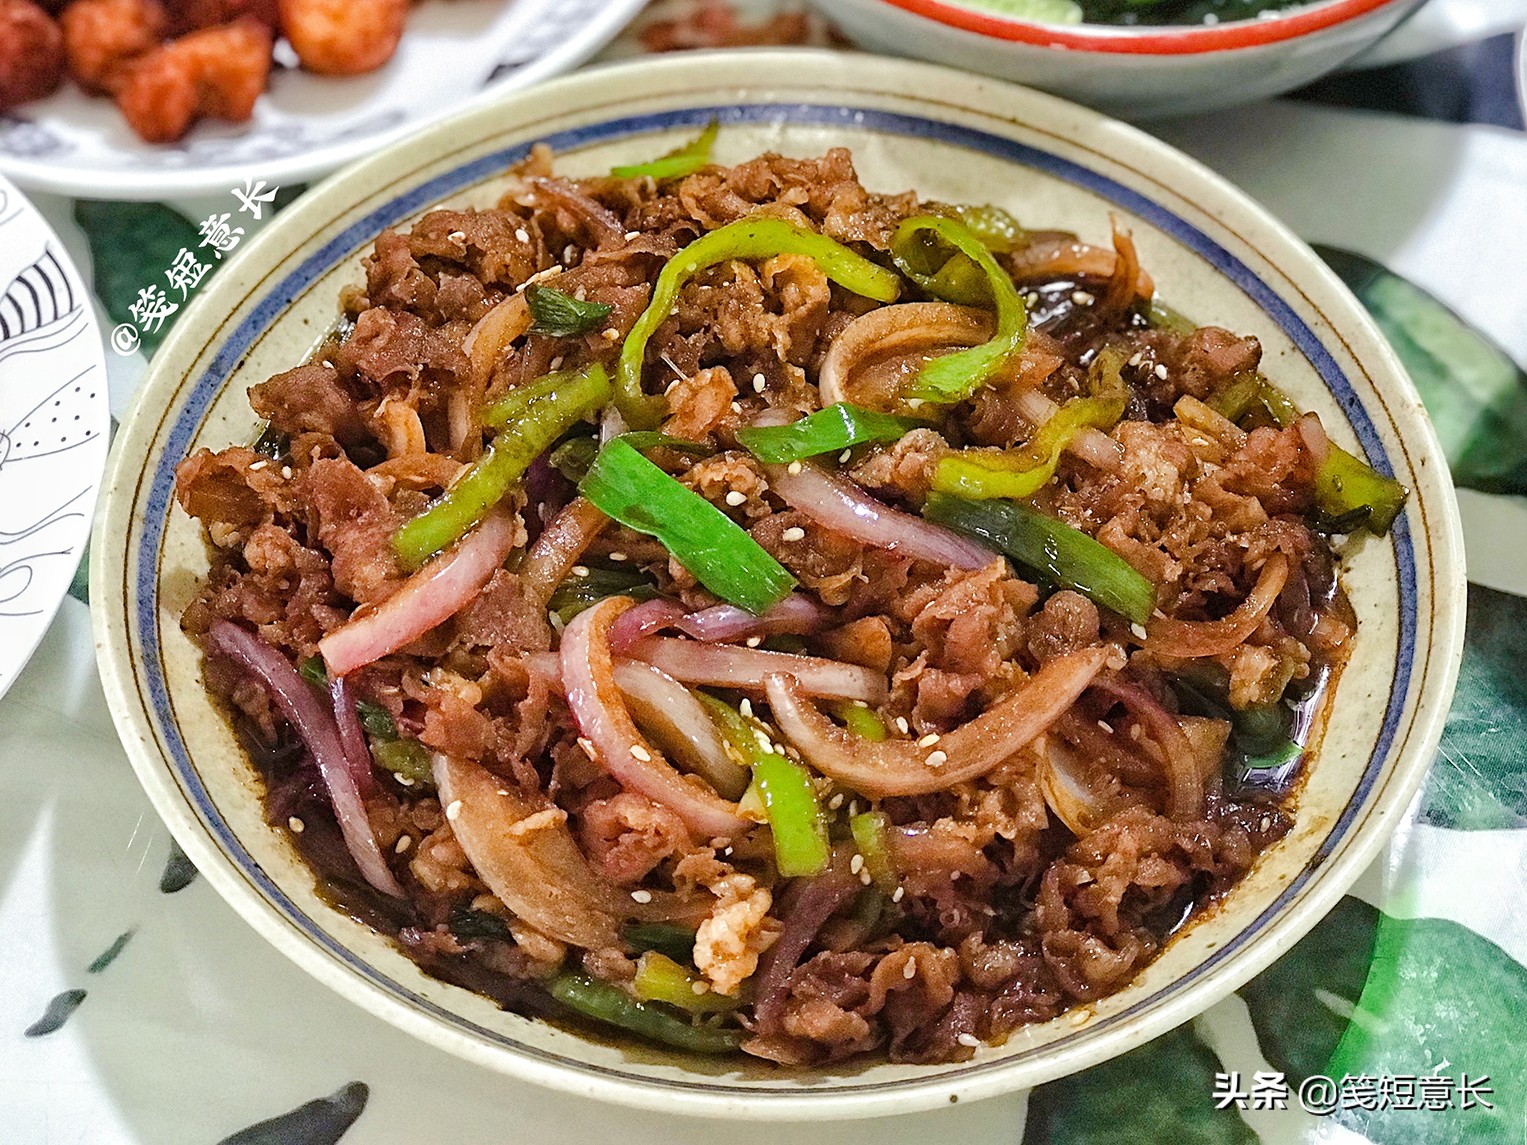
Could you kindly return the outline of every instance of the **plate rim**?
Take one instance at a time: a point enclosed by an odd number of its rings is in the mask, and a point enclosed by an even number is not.
[[[92,560],[92,588],[107,696],[140,779],[176,836],[241,916],[308,971],[355,1003],[422,1038],[468,1059],[553,1088],[641,1107],[715,1116],[779,1119],[857,1117],[942,1106],[952,1098],[984,1098],[1017,1088],[1000,1068],[963,1078],[908,1079],[887,1092],[761,1091],[741,1095],[697,1088],[677,1090],[649,1081],[597,1075],[598,1066],[563,1067],[477,1041],[438,1022],[350,970],[296,931],[288,918],[247,884],[185,800],[123,681],[122,660],[131,652],[126,604],[109,596],[109,577],[130,567],[132,557],[101,546]],[[1457,507],[1444,477],[1427,501],[1440,516],[1426,543],[1434,558],[1431,654],[1438,664],[1427,709],[1407,700],[1401,710],[1417,709],[1416,723],[1372,807],[1373,825],[1324,866],[1303,897],[1271,922],[1261,940],[1135,1022],[1103,1045],[1105,1052],[1054,1052],[1055,1069],[1026,1071],[1031,1085],[1103,1059],[1201,1012],[1264,967],[1323,916],[1370,862],[1424,777],[1446,716],[1462,640],[1463,555]],[[750,85],[767,90],[770,64],[805,69],[832,61],[837,82],[818,80],[824,101],[850,97],[890,71],[902,77],[902,92],[940,89],[1010,93],[1030,115],[1052,124],[1074,121],[1078,131],[1122,134],[1192,186],[1212,189],[1219,215],[1255,223],[1268,238],[1257,250],[1290,280],[1320,287],[1343,307],[1340,317],[1358,327],[1370,351],[1360,361],[1400,388],[1393,398],[1415,416],[1405,439],[1431,457],[1440,456],[1431,428],[1403,370],[1354,298],[1296,237],[1242,192],[1177,150],[1120,122],[1039,92],[933,65],[817,51],[765,49],[750,53]],[[738,66],[738,53],[695,53],[659,61],[643,60],[557,81],[571,90],[637,73],[649,89],[692,107],[730,88],[725,74]],[[275,244],[290,232],[298,248],[312,235],[306,220],[332,214],[332,202],[366,200],[372,193],[369,180],[390,158],[388,153],[348,170],[296,205],[250,244],[249,251],[270,249],[275,267],[296,247]],[[190,366],[207,340],[184,320],[161,351],[152,381],[142,389],[122,434],[123,443],[141,434],[142,410],[177,405],[184,391],[173,379],[174,363]],[[102,499],[97,532],[108,533],[139,501],[114,493],[117,482],[137,479],[130,457],[115,453],[108,496]],[[238,289],[224,275],[198,303],[204,311]],[[490,107],[461,115],[462,121],[501,110]],[[543,101],[557,92],[547,86],[533,95]],[[500,105],[527,97],[519,93],[500,96]]]
[[[99,393],[93,401],[93,412],[100,425],[101,443],[92,447],[97,459],[88,467],[93,476],[79,510],[88,525],[76,542],[78,550],[68,576],[60,576],[60,588],[49,604],[38,612],[46,618],[37,627],[35,636],[4,675],[0,675],[0,699],[22,674],[48,633],[89,551],[95,515],[101,501],[106,475],[112,429],[105,348],[94,295],[87,280],[71,256],[56,228],[21,188],[0,172],[0,205],[11,199],[19,203],[20,209],[46,237],[46,247],[78,285],[82,295],[80,311],[83,316],[83,328],[69,340],[84,336],[92,348],[91,363],[85,372],[95,371]]]
[[[225,194],[254,170],[271,186],[318,181],[413,136],[518,92],[574,71],[604,49],[632,23],[648,0],[602,0],[595,17],[578,34],[467,98],[375,134],[278,159],[156,170],[141,174],[130,170],[109,173],[101,170],[60,169],[44,160],[34,160],[0,151],[0,173],[28,192],[43,192],[90,200],[121,201],[163,201]]]

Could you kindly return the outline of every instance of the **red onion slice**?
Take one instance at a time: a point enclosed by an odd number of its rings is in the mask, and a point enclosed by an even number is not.
[[[783,918],[783,928],[778,939],[761,957],[756,979],[754,1015],[760,1027],[766,1029],[777,1024],[788,996],[789,979],[807,949],[830,917],[853,900],[862,888],[859,879],[850,873],[847,861],[840,861],[843,856],[835,853],[833,865],[824,873],[809,880],[798,894]]]
[[[501,566],[517,541],[519,526],[514,514],[502,508],[495,510],[453,548],[432,559],[391,596],[373,608],[359,609],[347,624],[324,637],[318,645],[331,676],[345,676],[409,644],[444,622],[468,604]]]
[[[245,629],[221,619],[210,628],[207,638],[212,647],[256,677],[267,689],[285,719],[300,736],[315,761],[329,797],[345,844],[366,881],[383,894],[403,898],[403,892],[381,854],[331,712],[322,705],[314,691],[282,654]]]
[[[433,758],[434,777],[454,835],[480,878],[516,915],[552,938],[593,950],[619,945],[620,922],[630,917],[655,922],[704,916],[708,895],[692,901],[669,892],[651,891],[641,903],[595,873],[573,837],[564,811],[540,797],[528,796],[475,763],[437,753]]]
[[[740,837],[754,825],[737,813],[736,808],[709,788],[687,781],[643,738],[630,718],[616,680],[607,633],[617,617],[633,605],[629,597],[610,597],[595,604],[574,618],[564,630],[560,654],[569,707],[595,757],[621,785],[674,810],[689,827],[707,839]]]
[[[880,502],[849,481],[811,464],[803,464],[793,473],[791,467],[767,466],[770,488],[791,506],[820,524],[866,544],[947,567],[978,569],[1000,559],[990,550],[938,524],[910,515]]]
[[[1094,467],[1110,472],[1117,472],[1122,465],[1123,447],[1096,427],[1086,426],[1078,430],[1066,446],[1066,450]],[[1036,427],[1043,426],[1057,413],[1060,406],[1038,390],[1027,390],[1018,395],[1015,403],[1020,412]]]
[[[330,684],[330,694],[336,726],[350,772],[360,792],[364,795],[374,790],[375,780],[372,770],[373,761],[368,742],[360,722],[358,710],[346,677],[334,677]]]
[[[1149,624],[1146,645],[1153,653],[1184,659],[1222,655],[1233,650],[1254,634],[1274,605],[1288,580],[1290,568],[1288,557],[1276,551],[1265,562],[1253,590],[1235,611],[1219,620],[1195,622],[1166,618],[1155,619]]]
[[[522,586],[530,596],[545,605],[591,543],[610,522],[609,518],[583,497],[576,497],[554,516],[527,551],[520,570]]]
[[[739,688],[757,692],[765,677],[771,674],[789,674],[804,695],[879,703],[886,697],[885,677],[866,667],[826,659],[727,645],[709,645],[679,638],[650,637],[632,647],[630,654],[655,666],[682,683]]]
[[[788,633],[806,634],[828,625],[833,617],[833,611],[809,596],[795,591],[761,614],[755,615],[735,605],[722,604],[691,613],[675,623],[675,627],[698,640],[709,643],[727,643],[745,639],[751,636]]]
[[[1163,771],[1167,789],[1167,815],[1176,822],[1190,822],[1201,817],[1204,805],[1204,783],[1199,758],[1192,742],[1177,721],[1154,697],[1134,683],[1114,677],[1092,681],[1092,686],[1125,706],[1140,722],[1145,732],[1160,747],[1163,757]]]
[[[743,796],[749,781],[749,772],[732,760],[715,725],[700,702],[689,689],[650,664],[631,660],[620,660],[615,663],[614,677],[632,715],[663,742],[666,749],[690,772],[701,776],[726,799],[735,800]]]
[[[634,644],[662,630],[673,626],[686,617],[686,611],[681,603],[668,598],[657,598],[641,602],[621,614],[611,627],[608,639],[613,651],[623,654]]]
[[[785,737],[817,771],[871,798],[929,794],[986,773],[1044,732],[1076,701],[1101,669],[1109,653],[1107,648],[1095,647],[1054,658],[1016,690],[975,718],[925,747],[911,740],[867,741],[836,725],[807,701],[798,682],[788,675],[769,675],[764,682],[772,716]]]

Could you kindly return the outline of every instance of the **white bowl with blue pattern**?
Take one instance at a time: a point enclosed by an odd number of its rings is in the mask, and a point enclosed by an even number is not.
[[[1360,306],[1300,241],[1224,181],[1153,138],[1052,97],[926,65],[840,54],[767,51],[652,60],[571,77],[452,120],[341,174],[291,207],[212,283],[174,330],[119,437],[95,544],[91,587],[106,695],[145,789],[191,858],[258,932],[338,993],[433,1045],[520,1078],[614,1102],[682,1113],[741,1118],[820,1119],[882,1115],[1025,1089],[1121,1053],[1198,1014],[1274,960],[1336,903],[1404,813],[1433,755],[1453,689],[1462,638],[1464,580],[1458,515],[1441,454],[1414,388]],[[1415,490],[1391,536],[1357,545],[1346,559],[1348,589],[1362,626],[1331,703],[1326,735],[1299,792],[1295,829],[1262,858],[1231,897],[1185,931],[1124,991],[979,1051],[970,1062],[927,1066],[851,1063],[825,1070],[786,1070],[761,1062],[705,1062],[582,1036],[499,1009],[486,999],[427,976],[389,942],[327,904],[285,834],[265,825],[258,778],[200,684],[200,655],[179,629],[179,616],[207,562],[199,526],[173,506],[173,466],[192,449],[248,441],[256,429],[245,388],[302,360],[337,316],[340,288],[362,280],[361,260],[377,234],[441,204],[491,204],[507,168],[544,139],[566,173],[594,173],[664,152],[714,118],[722,124],[717,160],[732,163],[769,149],[804,156],[847,145],[869,187],[958,201],[996,201],[1035,226],[1066,228],[1105,242],[1112,211],[1130,228],[1164,299],[1195,320],[1259,336],[1270,376],[1303,406],[1319,411],[1332,437]]]

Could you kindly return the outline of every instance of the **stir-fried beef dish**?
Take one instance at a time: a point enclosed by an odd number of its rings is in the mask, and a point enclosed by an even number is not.
[[[269,823],[290,835],[332,901],[390,935],[428,971],[519,1011],[697,1053],[741,1053],[796,1067],[873,1054],[902,1062],[947,1062],[1123,988],[1186,923],[1220,899],[1291,826],[1298,769],[1357,630],[1332,544],[1388,528],[1407,492],[1336,445],[1262,373],[1259,343],[1166,308],[1122,224],[1105,247],[1023,225],[1006,211],[866,190],[844,149],[806,160],[767,154],[728,169],[709,161],[714,128],[676,153],[594,178],[559,177],[544,147],[515,169],[496,208],[435,211],[377,239],[331,338],[310,360],[249,389],[264,430],[253,444],[193,453],[178,468],[179,503],[206,528],[211,571],[182,621],[266,784]]]

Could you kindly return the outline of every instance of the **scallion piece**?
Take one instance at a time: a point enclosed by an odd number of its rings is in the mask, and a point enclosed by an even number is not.
[[[636,973],[631,986],[639,1000],[664,1003],[693,1014],[726,1013],[736,1009],[741,1002],[738,998],[714,992],[703,979],[674,960],[658,952],[647,952],[638,959]]]
[[[737,431],[737,440],[761,461],[773,464],[783,464],[827,453],[837,453],[852,446],[867,442],[888,442],[898,440],[906,433],[925,424],[917,420],[873,411],[845,402],[840,402],[815,412],[788,425],[744,428]]]
[[[925,517],[957,529],[1001,552],[1056,586],[1075,590],[1137,624],[1146,624],[1155,608],[1156,587],[1122,558],[1086,534],[1055,518],[1017,502],[997,500],[976,502],[937,492],[930,494],[922,512]]]
[[[649,177],[658,180],[681,178],[692,174],[710,163],[713,146],[719,132],[719,123],[713,119],[698,136],[687,144],[657,159],[643,164],[616,166],[611,171],[612,177],[624,179]]]
[[[657,538],[680,563],[714,594],[757,615],[782,600],[796,586],[796,579],[736,523],[699,495],[691,491],[646,458],[628,442],[617,437],[602,449],[580,485],[580,493],[599,509],[628,528]]]
[[[525,297],[532,319],[530,333],[562,338],[584,335],[600,328],[614,308],[609,304],[583,301],[555,288],[541,285],[531,285],[525,289]]]
[[[741,1030],[691,1024],[654,1004],[638,1001],[616,986],[581,974],[565,973],[553,979],[548,988],[552,996],[570,1010],[587,1018],[624,1029],[641,1037],[690,1052],[716,1054],[731,1052],[740,1045],[743,1035]]]

